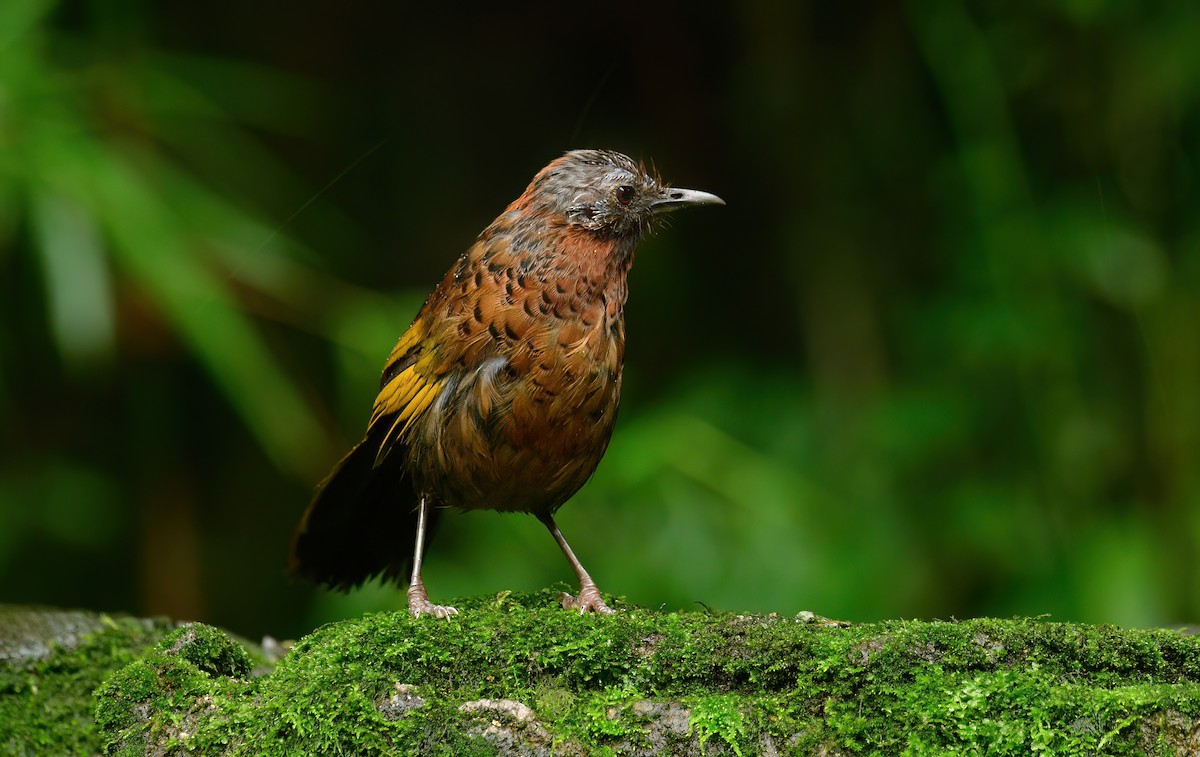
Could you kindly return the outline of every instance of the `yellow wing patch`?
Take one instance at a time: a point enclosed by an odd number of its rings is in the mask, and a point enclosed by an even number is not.
[[[390,380],[381,390],[375,402],[370,423],[374,424],[382,417],[404,412],[417,395],[430,383],[418,370],[417,366],[413,365],[405,369]]]
[[[419,316],[401,337],[393,349],[386,364],[385,373],[394,365],[403,361],[415,353],[419,353],[422,343],[428,335],[429,331],[427,321]]]
[[[418,319],[401,338],[392,352],[384,372],[385,377],[396,371],[381,389],[375,401],[370,426],[382,421],[390,424],[379,451],[381,457],[386,451],[433,402],[444,382],[437,372],[437,355],[427,340],[428,330],[423,320]],[[400,364],[404,366],[402,370],[395,371]]]

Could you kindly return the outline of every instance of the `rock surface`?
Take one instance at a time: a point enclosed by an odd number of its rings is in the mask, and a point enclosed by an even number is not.
[[[78,671],[96,658],[66,665],[81,649],[112,648],[115,631],[103,623],[94,637],[77,627],[70,644],[0,660],[0,743],[14,753],[207,754],[596,754],[888,754],[911,753],[1064,754],[1192,754],[1200,744],[1200,639],[1169,630],[1142,631],[1021,619],[834,625],[810,616],[789,617],[688,612],[670,613],[625,607],[616,616],[582,616],[557,609],[552,591],[529,595],[459,600],[462,614],[448,621],[383,613],[324,626],[303,639],[262,676],[252,672],[262,661],[224,633],[206,626],[120,626],[141,640],[125,649],[124,664],[95,689],[94,706],[76,713],[75,738],[53,749],[21,742],[12,734],[13,702],[38,697],[54,661]]]

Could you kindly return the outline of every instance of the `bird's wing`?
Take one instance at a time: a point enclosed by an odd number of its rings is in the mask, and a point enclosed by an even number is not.
[[[381,389],[375,401],[368,430],[374,431],[377,425],[386,426],[386,433],[382,436],[377,461],[381,460],[407,430],[431,405],[444,385],[448,368],[443,349],[439,349],[430,333],[430,317],[423,312],[402,336],[390,355],[384,370]]]
[[[436,300],[424,308],[396,345],[388,359],[366,435],[319,486],[292,540],[290,571],[338,589],[350,589],[379,574],[386,580],[406,578],[412,565],[404,550],[396,550],[396,544],[416,534],[414,485],[403,453],[397,454],[405,443],[404,431],[431,408],[448,379],[450,360],[457,359],[457,343],[438,344],[429,325],[440,322],[431,313],[440,303]]]
[[[405,434],[431,407],[444,390],[453,391],[465,374],[477,371],[500,352],[503,345],[529,330],[524,321],[531,317],[532,310],[522,310],[523,303],[515,298],[514,284],[507,240],[481,240],[469,249],[430,297],[412,324],[393,349],[385,368],[369,426],[370,433],[385,427],[377,460],[382,461],[392,447],[403,440]],[[506,279],[493,269],[509,271]]]

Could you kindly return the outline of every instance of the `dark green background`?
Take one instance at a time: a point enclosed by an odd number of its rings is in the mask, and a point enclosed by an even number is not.
[[[1194,2],[620,3],[511,6],[478,14],[402,3],[80,2],[6,0],[0,13],[0,599],[202,619],[249,634],[297,635],[325,620],[403,604],[400,590],[374,587],[343,597],[289,582],[281,571],[290,532],[314,485],[364,428],[384,358],[442,272],[543,164],[570,147],[616,148],[653,164],[670,182],[720,193],[729,207],[690,211],[641,245],[631,279],[624,410],[611,448],[593,481],[561,512],[560,524],[603,589],[652,606],[816,613],[853,620],[1017,614],[1138,625],[1200,621],[1200,214],[1200,5]],[[426,579],[435,598],[533,588],[571,577],[554,544],[534,518],[478,513],[448,519],[429,556]]]

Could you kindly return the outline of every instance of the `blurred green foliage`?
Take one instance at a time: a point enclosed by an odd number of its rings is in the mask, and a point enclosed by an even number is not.
[[[255,633],[296,634],[324,619],[402,603],[398,590],[374,586],[344,597],[290,584],[281,573],[288,536],[314,484],[363,428],[385,356],[443,270],[543,163],[569,147],[605,146],[651,160],[669,180],[722,194],[729,207],[685,216],[642,245],[632,277],[625,410],[597,477],[561,512],[560,524],[602,587],[641,603],[794,612],[803,608],[846,619],[1048,613],[1059,619],[1142,625],[1200,620],[1200,182],[1200,6],[1187,2],[953,3],[657,4],[653,7],[510,9],[460,18],[446,10],[300,2],[282,13],[225,1],[197,6],[113,0],[12,0],[0,5],[0,388],[0,599],[176,615]],[[436,597],[540,587],[570,574],[536,520],[482,513],[449,520],[432,547],[426,579]]]

